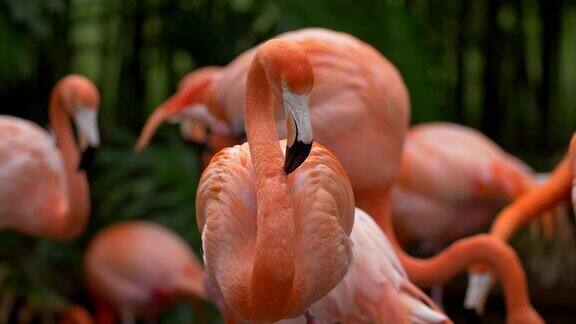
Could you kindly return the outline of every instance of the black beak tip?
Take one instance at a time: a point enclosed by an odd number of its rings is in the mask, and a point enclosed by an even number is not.
[[[286,154],[284,168],[287,175],[293,172],[305,161],[308,156],[310,152],[312,147],[312,143],[307,143],[297,140],[290,146],[286,146]]]
[[[466,323],[471,324],[478,324],[482,323],[482,318],[475,310],[471,309],[466,309],[465,312],[465,317]]]
[[[86,171],[91,168],[92,165],[95,158],[96,150],[96,148],[92,147],[89,146],[84,152],[83,150],[81,157],[80,162],[78,166],[78,170],[83,171],[81,170]]]

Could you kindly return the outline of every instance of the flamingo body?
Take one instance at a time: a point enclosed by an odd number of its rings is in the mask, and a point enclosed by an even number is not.
[[[350,35],[319,28],[308,28],[279,35],[277,39],[294,41],[301,46],[307,56],[314,71],[315,85],[310,94],[310,114],[316,142],[323,144],[337,157],[344,167],[356,192],[369,189],[390,187],[395,176],[403,141],[409,118],[409,95],[398,69],[371,46]],[[210,87],[204,90],[201,100],[194,96],[183,96],[191,100],[200,100],[214,116],[229,125],[233,137],[240,143],[245,133],[243,101],[245,94],[247,72],[257,49],[253,49],[244,53],[220,70],[209,70]],[[205,122],[199,122],[212,130],[212,151],[217,152],[231,143],[229,134],[221,134],[220,127],[211,127]],[[286,130],[280,105],[276,105],[276,121],[280,138],[286,138]],[[180,109],[189,108],[194,102],[184,103],[176,100]],[[195,127],[187,127],[191,130],[185,137],[194,138]],[[190,77],[182,82],[182,89],[191,84]],[[146,128],[143,134],[147,141],[151,135]],[[201,71],[202,75],[207,76],[206,71]],[[154,125],[161,121],[153,120]]]
[[[352,229],[354,208],[353,193],[342,167],[334,157],[322,146],[315,144],[307,160],[287,179],[294,196],[296,236],[294,285],[284,318],[303,314],[309,305],[323,297],[343,278],[347,271],[352,258],[351,243],[348,236]],[[245,308],[251,303],[247,298],[251,283],[251,276],[257,230],[256,225],[256,208],[255,177],[248,143],[222,150],[213,159],[201,178],[197,199],[197,222],[202,232],[205,268],[210,275],[213,285],[224,297],[227,304],[245,317],[250,311]],[[279,144],[285,147],[285,140]]]
[[[314,71],[315,85],[311,92],[310,105],[311,118],[315,136],[315,141],[324,145],[335,155],[345,168],[355,192],[376,187],[380,188],[390,186],[397,171],[397,166],[402,146],[402,140],[408,124],[409,110],[409,100],[407,90],[399,73],[393,65],[372,47],[350,35],[318,28],[310,28],[278,35],[278,39],[292,40],[301,46],[309,59]],[[223,108],[230,121],[234,134],[244,134],[244,120],[239,103],[243,102],[246,76],[248,65],[254,55],[253,50],[243,54],[227,66],[224,71],[214,84],[214,92],[218,105]],[[280,138],[286,137],[281,110],[276,108],[277,124]],[[394,125],[394,127],[382,127],[385,125]]]
[[[48,230],[56,223],[61,223],[62,219],[66,217],[69,208],[68,199],[68,190],[62,158],[49,134],[34,123],[11,116],[0,116],[0,229],[11,229],[30,235],[40,235]]]
[[[505,204],[529,189],[534,183],[532,171],[526,164],[503,151],[493,142],[476,130],[460,125],[448,123],[428,123],[411,128],[408,134],[401,160],[397,183],[394,188],[392,210],[397,231],[404,241],[419,241],[441,246],[454,240],[477,231],[491,219]]]
[[[88,247],[85,258],[84,267],[86,281],[90,292],[98,300],[110,305],[123,316],[133,316],[138,313],[154,313],[166,304],[179,298],[176,292],[181,284],[185,284],[199,297],[204,297],[203,284],[203,270],[193,252],[185,242],[173,233],[159,225],[146,221],[124,221],[106,228],[95,236]]]
[[[90,211],[89,190],[85,172],[79,168],[80,155],[89,146],[93,148],[99,146],[99,134],[97,124],[97,114],[99,103],[99,94],[97,89],[89,79],[79,75],[68,75],[59,81],[53,89],[50,100],[49,119],[56,141],[52,139],[48,133],[36,125],[18,118],[0,115],[0,229],[8,228],[24,234],[45,238],[62,239],[75,237],[83,233]],[[77,128],[77,139],[73,134],[71,118]]]

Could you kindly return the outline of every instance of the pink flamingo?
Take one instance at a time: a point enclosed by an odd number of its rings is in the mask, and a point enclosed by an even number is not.
[[[270,40],[258,48],[247,75],[245,104],[246,124],[248,143],[223,150],[214,157],[201,178],[197,196],[197,222],[202,234],[205,267],[214,287],[234,314],[246,320],[273,321],[304,314],[310,306],[334,288],[347,272],[352,256],[349,235],[352,229],[354,213],[353,190],[339,161],[323,147],[312,143],[312,130],[308,108],[309,96],[314,80],[314,74],[305,53],[300,46],[288,40]],[[288,140],[279,142],[274,119],[274,99],[286,110]],[[286,147],[286,156],[281,152],[281,147]]]
[[[505,152],[481,133],[471,128],[455,124],[436,122],[423,124],[411,128],[407,136],[400,164],[400,168],[392,199],[392,211],[394,218],[394,228],[402,242],[411,242],[418,241],[437,250],[448,243],[478,231],[492,219],[502,207],[531,189],[536,184],[534,172],[521,161]],[[542,225],[549,227],[549,222]]]
[[[450,247],[443,257],[431,260],[419,260],[406,255],[396,242],[390,216],[391,190],[397,174],[404,136],[407,128],[409,111],[408,94],[401,77],[395,67],[370,46],[349,35],[321,29],[307,29],[283,34],[278,38],[295,41],[301,46],[309,58],[315,74],[317,85],[311,93],[310,102],[310,113],[317,141],[326,145],[342,163],[351,181],[358,206],[368,212],[385,231],[395,246],[409,276],[416,284],[426,286],[443,283],[477,259],[498,264],[498,274],[504,282],[511,319],[523,317],[538,319],[529,302],[522,267],[513,251],[504,243],[486,236],[474,237]],[[243,102],[246,79],[250,64],[255,54],[254,48],[243,54],[227,66],[204,76],[203,86],[187,93],[195,93],[191,100],[179,105],[180,109],[174,109],[169,116],[182,116],[179,110],[203,107],[204,111],[228,125],[228,133],[220,135],[208,125],[212,136],[218,136],[242,138],[244,127],[243,112],[239,103]],[[154,118],[148,120],[137,146],[140,150],[145,146],[162,119]],[[457,262],[450,261],[447,256],[461,253],[467,257]],[[277,109],[275,114],[277,123],[281,123],[281,109]],[[284,127],[279,127],[280,136],[285,136]],[[179,90],[175,97],[186,91]],[[446,270],[448,264],[455,269]],[[191,119],[196,124],[199,119]],[[510,267],[517,270],[508,271]],[[280,107],[281,99],[276,107]]]
[[[142,314],[153,320],[160,310],[174,301],[185,299],[191,301],[207,298],[208,294],[204,285],[204,272],[191,248],[179,237],[164,227],[148,221],[123,221],[110,226],[99,232],[91,241],[85,255],[84,268],[86,282],[89,292],[94,299],[97,310],[96,321],[100,323],[114,322],[117,313],[121,316],[122,323],[135,323],[135,315]]]
[[[99,105],[99,93],[91,81],[81,75],[69,75],[58,82],[51,95],[49,113],[50,124],[55,135],[57,148],[48,133],[34,123],[10,116],[0,116],[0,183],[9,184],[0,186],[0,228],[13,230],[32,236],[64,239],[76,237],[84,231],[90,212],[89,190],[85,172],[81,169],[86,164],[80,161],[80,152],[86,153],[83,157],[89,157],[93,148],[99,145],[99,134],[97,124],[97,109]],[[78,130],[79,138],[75,140],[70,121],[72,117]]]

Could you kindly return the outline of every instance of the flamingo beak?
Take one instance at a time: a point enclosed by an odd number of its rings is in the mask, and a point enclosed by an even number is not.
[[[464,303],[464,308],[474,310],[476,314],[481,315],[484,313],[484,307],[489,293],[491,288],[494,283],[494,279],[492,274],[488,271],[483,273],[479,273],[473,272],[469,273],[469,281]]]
[[[97,117],[98,119],[97,109],[84,107],[78,107],[74,116],[74,120],[76,125],[79,132],[84,138],[86,141],[88,146],[93,147],[98,147],[100,144],[100,140]]]
[[[288,136],[287,143],[284,169],[287,175],[293,172],[306,160],[311,150],[313,141],[313,135],[309,109],[309,95],[299,95],[292,92],[285,86],[283,89],[283,99],[287,122],[287,132]]]
[[[81,170],[87,170],[91,165],[95,156],[96,149],[100,144],[100,138],[98,126],[97,113],[97,109],[84,107],[78,107],[73,117],[81,138],[80,142],[83,149],[82,154],[78,168]]]
[[[165,120],[169,120],[173,117],[166,111],[165,106],[161,106],[156,109],[148,119],[145,124],[136,144],[135,149],[136,152],[141,152],[149,143],[158,128]]]

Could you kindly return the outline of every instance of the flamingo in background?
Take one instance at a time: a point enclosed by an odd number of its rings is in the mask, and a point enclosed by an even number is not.
[[[528,165],[505,152],[481,133],[471,128],[451,123],[434,122],[419,125],[411,128],[407,136],[400,164],[400,169],[392,197],[393,205],[394,227],[401,242],[405,243],[417,241],[423,243],[427,248],[437,251],[447,244],[457,239],[481,230],[504,205],[512,201],[526,192],[536,184],[535,175]],[[543,223],[546,233],[550,232],[550,221]]]
[[[544,212],[553,208],[563,201],[568,201],[572,196],[572,205],[576,207],[576,195],[574,189],[574,177],[576,165],[574,162],[576,153],[576,133],[572,138],[569,149],[566,155],[549,176],[547,180],[535,188],[531,190],[505,208],[496,218],[491,227],[491,233],[501,239],[508,240],[521,228],[538,217]]]
[[[205,266],[213,286],[233,312],[242,319],[262,321],[275,321],[304,314],[311,305],[332,290],[342,279],[348,270],[352,257],[349,235],[352,229],[354,213],[354,202],[352,188],[340,163],[326,148],[312,142],[312,129],[308,107],[309,94],[314,82],[314,74],[305,53],[299,45],[291,41],[275,39],[262,44],[256,51],[247,76],[245,104],[246,124],[248,143],[223,150],[216,155],[201,177],[197,197],[197,222],[202,234]],[[274,117],[274,100],[285,108],[288,140],[279,142]],[[286,147],[286,157],[282,153],[281,148]]]
[[[123,323],[135,323],[135,315],[142,314],[153,320],[159,311],[169,304],[178,300],[186,299],[190,301],[207,298],[209,293],[206,289],[204,272],[193,251],[182,239],[164,227],[148,221],[123,221],[105,228],[94,237],[87,248],[84,264],[84,270],[87,287],[95,302],[96,310],[96,321],[100,323],[112,323],[119,313]]]
[[[404,138],[408,123],[409,101],[407,90],[397,69],[373,48],[350,35],[316,28],[280,34],[279,39],[292,40],[299,44],[307,55],[314,70],[317,86],[311,91],[310,112],[317,142],[324,144],[342,163],[351,181],[358,206],[370,214],[384,230],[393,243],[410,278],[418,285],[428,286],[443,283],[450,279],[445,273],[453,275],[465,269],[466,263],[450,261],[448,256],[464,253],[468,261],[498,262],[499,275],[504,283],[509,306],[519,310],[509,309],[509,314],[523,314],[528,318],[538,318],[529,303],[523,270],[514,253],[505,243],[485,237],[475,237],[451,247],[442,257],[429,260],[419,260],[411,257],[405,253],[395,239],[390,212],[390,195],[397,173]],[[182,101],[177,106],[162,118],[149,119],[137,144],[137,149],[143,149],[161,122],[171,117],[185,117],[182,110],[200,109],[228,125],[228,130],[219,135],[220,131],[208,125],[212,138],[233,136],[239,142],[244,135],[244,123],[242,105],[250,63],[256,52],[252,49],[241,55],[227,66],[205,77],[202,85],[188,91],[180,89],[175,97],[188,93],[195,94]],[[277,123],[281,123],[281,109],[277,109],[275,115]],[[279,127],[281,137],[285,135],[284,127]],[[188,118],[194,123],[200,123],[197,118]],[[507,272],[506,267],[520,268]],[[512,318],[523,318],[519,315],[512,315]],[[164,105],[158,109],[163,110],[168,108]],[[238,147],[234,152],[243,151]],[[448,266],[457,268],[446,270]]]
[[[576,206],[576,197],[574,189],[574,175],[575,169],[574,156],[576,152],[576,133],[572,138],[569,149],[566,155],[549,176],[547,180],[526,193],[502,210],[496,217],[490,229],[490,234],[504,241],[511,239],[514,234],[525,225],[535,220],[547,211],[552,210],[563,202],[568,201],[572,195],[572,207]],[[481,313],[493,282],[493,275],[482,265],[475,265],[472,269],[469,279],[469,285],[467,294],[466,307]]]
[[[85,172],[82,170],[92,152],[92,148],[99,146],[99,134],[97,124],[97,111],[99,104],[99,92],[91,81],[81,75],[69,75],[58,82],[51,94],[49,113],[50,124],[56,138],[57,148],[48,133],[34,123],[11,116],[0,116],[0,183],[5,184],[0,187],[0,228],[14,230],[24,234],[40,237],[64,239],[76,237],[84,231],[90,212],[89,190]],[[79,138],[75,140],[70,121],[71,117],[74,121],[78,130]],[[79,160],[81,151],[83,159]]]

